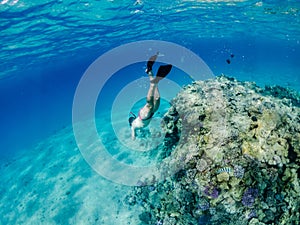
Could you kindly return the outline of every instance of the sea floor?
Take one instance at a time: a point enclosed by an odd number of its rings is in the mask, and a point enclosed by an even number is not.
[[[138,208],[130,208],[123,202],[127,192],[131,187],[116,184],[103,178],[90,167],[83,158],[77,146],[74,137],[72,127],[68,127],[36,145],[34,148],[24,151],[9,162],[2,162],[0,169],[1,178],[0,191],[0,224],[103,224],[107,225],[114,224],[138,224]]]

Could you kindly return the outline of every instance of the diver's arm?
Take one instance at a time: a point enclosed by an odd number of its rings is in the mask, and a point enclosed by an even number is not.
[[[133,125],[131,128],[131,136],[132,140],[135,140],[136,136],[136,130]]]

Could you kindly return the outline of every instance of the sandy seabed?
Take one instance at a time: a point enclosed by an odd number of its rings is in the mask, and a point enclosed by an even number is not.
[[[103,224],[107,225],[114,224],[138,224],[138,208],[129,208],[124,203],[124,198],[131,187],[116,184],[103,178],[92,169],[83,158],[76,144],[71,127],[67,127],[45,140],[41,142],[31,149],[22,152],[11,161],[1,163],[0,172],[1,176],[0,193],[0,209],[1,211],[0,224]]]

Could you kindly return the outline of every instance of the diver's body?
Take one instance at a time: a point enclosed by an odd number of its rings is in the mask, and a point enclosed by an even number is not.
[[[149,58],[147,65],[146,73],[148,74],[150,81],[150,85],[147,96],[146,100],[147,102],[144,107],[141,108],[138,114],[138,116],[130,117],[129,119],[129,123],[131,127],[131,136],[133,140],[136,138],[136,130],[148,126],[154,114],[158,109],[160,104],[160,96],[159,91],[157,86],[158,86],[159,81],[165,77],[170,71],[172,67],[172,65],[168,65],[160,66],[158,71],[156,77],[154,77],[152,69],[152,67],[158,55],[157,54]]]

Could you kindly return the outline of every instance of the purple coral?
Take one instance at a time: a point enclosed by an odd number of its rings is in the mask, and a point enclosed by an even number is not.
[[[216,187],[212,186],[206,186],[203,192],[204,192],[204,194],[210,197],[215,199],[218,198],[219,194],[219,192]]]
[[[199,217],[198,221],[198,225],[206,225],[210,223],[210,216],[207,215],[203,215]]]
[[[204,200],[200,202],[198,206],[198,207],[201,211],[205,211],[209,209],[210,207],[209,201],[208,203],[206,200]]]
[[[243,178],[245,169],[241,166],[237,165],[235,165],[234,168],[234,176],[237,178],[242,179]]]
[[[247,207],[252,207],[254,203],[256,198],[258,195],[258,189],[254,188],[247,188],[247,189],[244,193],[242,199],[242,204]]]

